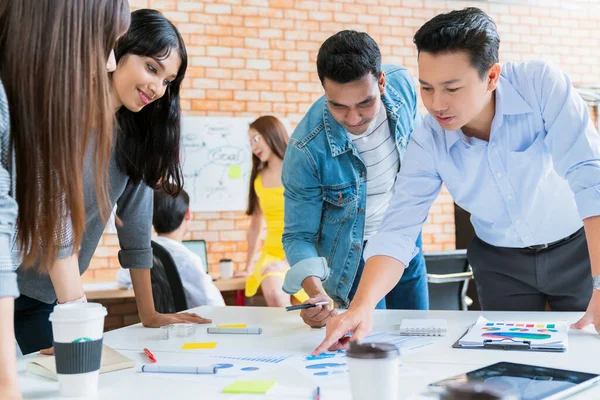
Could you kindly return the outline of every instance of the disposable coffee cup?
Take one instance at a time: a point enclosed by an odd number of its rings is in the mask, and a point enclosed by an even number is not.
[[[359,344],[351,341],[349,348],[346,353],[349,369],[349,373],[351,392],[353,400],[396,400],[398,396],[399,352],[394,345],[386,343],[379,343]]]
[[[221,276],[221,279],[229,279],[233,277],[234,271],[234,265],[232,260],[230,259],[221,259],[219,263],[220,272]]]
[[[99,303],[76,303],[55,306],[53,311],[50,315],[54,339],[54,348],[57,373],[61,396],[69,397],[90,396],[96,396],[98,388],[98,382],[102,351],[102,342],[104,322],[108,310]]]

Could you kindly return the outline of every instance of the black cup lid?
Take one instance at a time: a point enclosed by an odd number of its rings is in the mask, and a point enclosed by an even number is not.
[[[358,359],[378,359],[395,358],[399,356],[399,351],[396,346],[388,343],[374,343],[360,344],[352,341],[349,348],[346,353],[347,357]]]

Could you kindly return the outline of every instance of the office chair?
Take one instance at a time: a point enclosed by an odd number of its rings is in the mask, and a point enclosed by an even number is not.
[[[427,275],[429,294],[430,310],[467,310],[472,303],[472,300],[466,296],[469,280],[473,278],[472,270],[468,262],[466,250],[459,250],[436,252],[425,252],[424,256],[427,268]]]
[[[154,301],[156,310],[161,313],[172,313],[187,310],[188,308],[181,280],[174,261],[169,252],[162,246],[152,240],[151,244],[153,251],[153,267],[151,270],[151,278]]]

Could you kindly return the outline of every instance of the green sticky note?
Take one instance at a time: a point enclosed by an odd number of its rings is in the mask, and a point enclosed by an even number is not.
[[[186,343],[182,346],[182,350],[187,350],[206,349],[212,349],[216,347],[217,343],[218,342],[189,342],[191,343]]]
[[[232,179],[240,179],[242,175],[241,167],[239,166],[229,166],[228,173],[229,171],[229,178]]]
[[[229,385],[223,389],[222,393],[239,394],[266,394],[276,383],[276,381],[266,381],[244,380],[238,380]]]

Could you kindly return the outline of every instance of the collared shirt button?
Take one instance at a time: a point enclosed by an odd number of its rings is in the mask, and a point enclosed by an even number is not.
[[[342,281],[344,285],[347,285],[348,283],[348,279],[347,278],[343,278]]]
[[[361,173],[361,177],[363,177],[364,178],[366,174],[365,171],[362,171]]]
[[[358,210],[360,214],[364,213],[364,208],[359,208],[359,210]]]
[[[500,172],[499,172],[496,174],[498,178],[500,178],[504,175]]]
[[[508,200],[512,200],[512,195],[510,194],[508,194],[507,197]]]
[[[517,218],[516,223],[518,226],[521,222],[521,220],[519,219],[518,220]]]
[[[362,248],[358,245],[355,245],[354,248],[355,251],[358,251]]]

